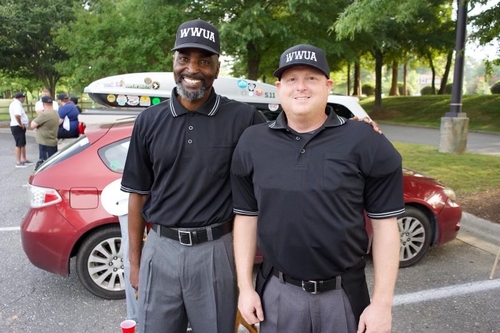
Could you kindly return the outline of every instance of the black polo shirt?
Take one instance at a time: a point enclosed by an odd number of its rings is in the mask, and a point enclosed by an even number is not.
[[[263,121],[254,107],[220,96],[213,91],[206,103],[196,110],[189,111],[183,107],[175,97],[165,102],[148,108],[139,114],[135,122],[122,178],[122,191],[149,195],[145,203],[142,213],[146,221],[170,227],[193,227],[204,226],[223,221],[233,217],[229,170],[233,151],[240,136],[247,127]],[[175,87],[171,96],[177,96]]]
[[[274,123],[257,125],[247,129],[240,139],[233,156],[231,176],[235,214],[258,216],[258,233],[259,245],[265,257],[274,267],[293,278],[305,280],[322,280],[331,278],[356,265],[365,254],[368,246],[368,237],[365,230],[364,209],[370,218],[379,219],[392,217],[402,214],[404,210],[401,157],[386,137],[375,132],[372,127],[363,122],[351,121],[336,115],[329,106],[325,111],[329,115],[323,126],[312,133],[300,134],[287,127],[285,114],[281,113]]]

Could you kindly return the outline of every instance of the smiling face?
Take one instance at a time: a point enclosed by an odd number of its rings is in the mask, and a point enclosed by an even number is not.
[[[309,118],[324,117],[325,113],[325,109],[329,93],[333,85],[333,81],[329,79],[320,71],[310,66],[295,66],[283,72],[280,81],[276,82],[279,93],[281,104],[286,114],[288,119],[295,117],[307,117]]]
[[[174,78],[177,85],[177,91],[180,97],[180,101],[182,105],[189,109],[202,105],[208,98],[210,94],[214,80],[218,77],[220,63],[217,55],[208,52],[200,49],[189,48],[179,50],[175,52],[174,57],[173,68]]]

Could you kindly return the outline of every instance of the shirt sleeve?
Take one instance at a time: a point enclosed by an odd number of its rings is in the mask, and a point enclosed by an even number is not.
[[[233,199],[233,213],[241,215],[254,216],[258,216],[258,207],[256,198],[254,193],[253,178],[252,180],[253,171],[251,155],[249,151],[245,147],[245,138],[246,136],[244,132],[238,143],[233,154],[231,169],[231,184]]]
[[[145,129],[147,122],[144,115],[147,114],[143,111],[136,119],[132,133],[124,169],[121,186],[121,190],[128,193],[149,194],[153,183],[154,176],[152,158],[149,153],[149,148],[147,144],[147,132]]]
[[[396,217],[404,213],[405,209],[404,202],[402,164],[402,159],[399,153],[393,146],[391,142],[383,135],[378,135],[376,147],[371,152],[371,165],[366,178],[364,195],[365,209],[368,217],[375,219],[382,219]]]

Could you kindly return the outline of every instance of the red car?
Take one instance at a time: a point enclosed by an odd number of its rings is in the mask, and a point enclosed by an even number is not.
[[[121,251],[121,236],[118,218],[107,213],[100,203],[100,195],[104,187],[121,176],[125,161],[134,120],[100,126],[86,133],[46,161],[29,179],[29,190],[31,197],[30,207],[21,224],[21,233],[23,248],[29,259],[35,266],[58,275],[68,276],[70,258],[76,257],[76,269],[80,280],[87,289],[97,296],[108,299],[124,298],[124,281]],[[406,205],[406,214],[398,220],[401,236],[400,266],[404,267],[412,265],[421,259],[430,245],[439,245],[453,240],[457,235],[460,225],[462,210],[456,202],[454,192],[435,179],[404,169],[404,197]],[[371,234],[371,226],[367,222],[367,230]],[[263,257],[257,256],[256,261],[261,261]]]

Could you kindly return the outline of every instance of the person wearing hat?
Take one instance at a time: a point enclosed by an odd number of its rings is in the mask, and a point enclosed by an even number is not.
[[[57,111],[53,109],[53,101],[52,97],[46,95],[41,98],[43,106],[43,112],[39,113],[37,117],[31,122],[31,128],[36,130],[36,141],[39,146],[39,158],[36,164],[35,169],[36,169],[47,159],[58,151],[58,137],[57,137],[59,126],[59,116]]]
[[[327,104],[328,95],[333,84],[325,54],[320,48],[300,43],[281,54],[279,67],[274,73],[283,111],[274,122],[253,126],[245,130],[236,147],[232,160],[231,177],[234,211],[236,215],[234,223],[234,248],[239,291],[238,307],[244,319],[251,324],[260,323],[260,332],[329,332],[344,333],[367,332],[391,332],[391,308],[399,262],[399,247],[400,239],[396,217],[404,212],[401,157],[386,137],[377,133],[363,122],[349,121],[335,114]],[[370,302],[364,271],[369,239],[365,229],[365,211],[373,226],[372,252],[374,268],[373,298]],[[257,241],[265,259],[259,270],[255,288],[252,281],[253,263]]]
[[[233,217],[229,173],[231,158],[235,146],[244,129],[263,120],[254,107],[218,95],[212,86],[219,73],[220,40],[217,28],[204,20],[193,20],[181,24],[178,29],[174,48],[173,69],[176,84],[168,101],[147,108],[137,116],[130,142],[121,185],[122,190],[129,193],[129,242],[130,280],[133,287],[138,288],[138,332],[185,333],[189,321],[194,332],[215,333],[234,332],[237,292],[235,280],[232,240]],[[146,221],[153,224],[143,248],[143,233]]]
[[[38,114],[42,113],[44,110],[44,108],[42,100],[43,96],[51,96],[51,94],[49,90],[47,89],[43,89],[41,95],[42,96],[35,104],[35,112]],[[57,102],[58,101],[53,100],[53,110],[58,111],[59,106]]]
[[[14,97],[13,101],[9,104],[10,125],[11,131],[15,141],[15,157],[16,161],[15,168],[23,168],[33,163],[26,159],[26,129],[29,123],[29,119],[24,110],[23,105],[26,95],[21,92],[17,92]]]
[[[78,116],[80,112],[72,102],[67,94],[62,93],[57,96],[57,99],[60,105],[58,112],[59,116],[59,121],[58,138],[75,138],[79,136],[79,123]]]

